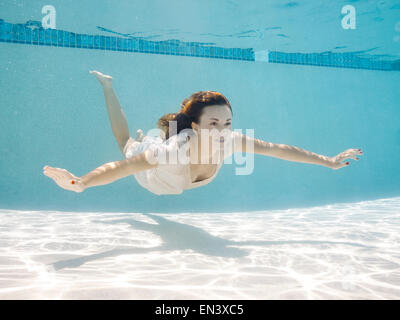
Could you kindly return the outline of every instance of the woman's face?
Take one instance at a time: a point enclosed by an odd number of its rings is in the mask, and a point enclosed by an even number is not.
[[[209,143],[215,145],[219,148],[223,147],[225,140],[232,131],[232,114],[230,108],[226,105],[212,105],[204,108],[199,120],[199,123],[192,122],[192,126],[199,136],[201,141],[204,137],[209,137]]]

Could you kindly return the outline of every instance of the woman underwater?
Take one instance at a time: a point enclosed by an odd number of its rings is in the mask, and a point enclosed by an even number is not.
[[[349,149],[333,157],[329,157],[313,153],[294,146],[282,144],[276,144],[249,137],[232,130],[232,111],[229,101],[220,93],[213,91],[201,91],[193,94],[182,102],[180,112],[164,115],[158,122],[158,127],[162,130],[160,137],[145,136],[141,130],[137,131],[136,139],[130,137],[127,121],[112,86],[112,78],[97,71],[90,71],[98,79],[103,88],[107,109],[113,132],[119,147],[125,159],[104,164],[83,176],[78,177],[64,169],[47,166],[43,167],[43,173],[54,180],[61,188],[77,192],[82,192],[86,189],[91,187],[108,184],[133,174],[140,185],[155,194],[180,194],[185,190],[199,187],[209,183],[214,179],[222,165],[224,159],[236,152],[248,152],[275,157],[285,160],[320,165],[333,169],[338,169],[348,165],[344,160],[349,159],[360,160],[355,156],[364,153],[359,149]],[[175,131],[171,130],[171,123],[174,127]]]

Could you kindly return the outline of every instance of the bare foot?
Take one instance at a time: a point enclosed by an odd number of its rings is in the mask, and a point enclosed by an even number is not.
[[[49,166],[45,166],[43,169],[43,173],[47,176],[55,181],[61,188],[72,191],[79,192],[83,192],[85,188],[84,187],[79,177],[77,177],[71,173],[64,169],[58,168],[54,168]]]
[[[102,73],[95,70],[91,70],[93,71],[89,71],[89,73],[94,75],[99,81],[102,86],[107,87],[112,87],[112,80],[113,78],[111,76],[102,74]]]

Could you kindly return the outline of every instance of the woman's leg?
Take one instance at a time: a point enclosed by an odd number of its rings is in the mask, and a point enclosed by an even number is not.
[[[124,113],[112,86],[112,77],[101,73],[97,71],[90,71],[99,81],[102,86],[104,93],[108,114],[110,121],[113,133],[115,137],[122,154],[124,154],[125,148],[128,144],[133,143],[134,139],[130,137],[128,125],[125,114]]]

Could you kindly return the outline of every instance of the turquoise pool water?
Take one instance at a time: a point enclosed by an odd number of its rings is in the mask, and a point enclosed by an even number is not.
[[[398,233],[400,184],[400,89],[400,6],[398,1],[361,1],[336,1],[320,4],[316,1],[253,1],[249,3],[234,1],[100,1],[51,1],[56,13],[57,41],[48,45],[45,33],[42,46],[5,27],[0,27],[0,148],[0,217],[2,221],[0,297],[29,297],[24,288],[35,283],[34,296],[42,298],[68,298],[84,287],[88,294],[76,297],[141,298],[173,297],[274,298],[400,298]],[[230,100],[234,114],[233,128],[254,129],[255,137],[271,142],[292,145],[323,155],[333,156],[349,148],[362,148],[364,154],[359,161],[350,160],[350,166],[339,170],[256,155],[252,175],[235,175],[236,164],[225,164],[212,184],[179,195],[157,196],[140,187],[132,176],[77,194],[63,190],[41,172],[44,165],[65,168],[80,177],[104,163],[123,159],[111,131],[101,87],[88,70],[98,70],[114,77],[114,86],[129,123],[132,136],[137,129],[151,130],[163,114],[177,111],[183,99],[200,90],[220,91]],[[158,250],[168,239],[153,230],[140,230],[137,223],[103,226],[114,218],[158,223],[146,213],[187,225],[180,240],[191,237],[190,226],[206,233],[204,243]],[[1,25],[26,25],[27,21],[41,21],[43,3],[39,1],[0,1]],[[113,274],[101,294],[85,285],[85,268]],[[138,253],[157,266],[152,274],[161,281],[156,286],[141,279],[147,264],[132,268]],[[110,46],[100,46],[69,40],[64,42],[67,32],[90,36],[109,37]],[[186,272],[178,285],[165,284],[162,264],[166,261]],[[341,10],[346,5],[354,6],[356,17],[355,29],[344,29]],[[120,253],[75,265],[61,262],[115,250]],[[125,277],[119,278],[115,258],[126,261]],[[251,248],[232,250],[232,241],[248,242]],[[288,282],[283,292],[273,284],[281,278]],[[68,279],[72,281],[70,292],[58,290]],[[199,259],[200,268],[187,265],[191,258]],[[214,272],[229,266],[230,276]],[[118,39],[126,39],[126,46],[118,47]],[[195,281],[203,278],[209,280],[204,286]],[[52,278],[51,289],[42,280]],[[373,207],[373,215],[366,213],[365,207]],[[26,281],[18,280],[21,274],[29,275]],[[301,258],[293,253],[303,247]],[[135,40],[144,47],[134,50]],[[321,268],[315,272],[312,260]],[[272,261],[278,254],[281,264]],[[83,222],[83,230],[73,226]],[[100,232],[105,242],[97,242]],[[141,288],[142,295],[132,288]]]

